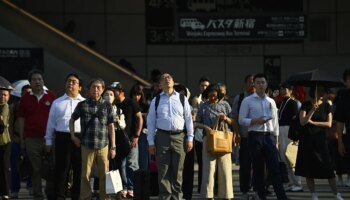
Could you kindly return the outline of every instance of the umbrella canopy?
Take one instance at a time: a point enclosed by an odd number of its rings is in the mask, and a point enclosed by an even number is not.
[[[304,86],[308,87],[318,85],[322,85],[328,87],[344,87],[344,84],[341,79],[333,76],[328,73],[325,72],[318,69],[314,70],[298,73],[290,76],[286,81],[287,82],[292,85],[297,85]]]
[[[11,91],[11,95],[13,95],[17,97],[21,97],[21,93],[22,87],[26,85],[30,85],[29,81],[27,80],[19,80],[13,83],[12,84],[15,89],[16,90]]]
[[[8,80],[1,76],[0,77],[0,89],[7,90],[12,90],[14,89]]]
[[[12,85],[14,88],[15,89],[11,91],[11,95],[18,97],[21,97],[22,89],[22,87],[26,85],[30,85],[30,82],[28,80],[24,79],[23,80],[19,80],[12,83]],[[49,89],[45,86],[44,85],[44,90],[48,90]]]

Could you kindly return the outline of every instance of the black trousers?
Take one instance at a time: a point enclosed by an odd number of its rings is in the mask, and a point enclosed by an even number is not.
[[[203,164],[202,159],[203,161],[202,156],[203,143],[201,142],[195,141],[195,148],[196,156],[198,164],[198,188],[197,192],[200,193],[201,191],[202,175],[202,169],[203,167],[202,166]]]
[[[239,176],[240,190],[242,193],[246,193],[249,192],[251,185],[252,178],[251,174],[252,170],[252,160],[249,151],[248,143],[248,139],[246,137],[242,137],[241,139],[241,143],[239,153],[239,159],[240,165]]]
[[[193,189],[194,173],[194,158],[195,152],[193,148],[190,152],[186,153],[184,164],[183,173],[183,179],[182,186],[183,198],[187,200],[191,200],[192,198]]]
[[[9,175],[10,171],[9,172],[9,167],[8,165],[10,161],[8,156],[9,154],[9,145],[10,143],[4,145],[0,145],[0,185],[1,183],[0,190],[0,196],[10,195],[9,194],[9,186],[10,186],[8,181],[9,181],[7,176]]]
[[[56,174],[55,181],[55,194],[57,200],[64,199],[67,197],[65,195],[67,187],[67,182],[69,174],[70,167],[72,167],[73,175],[73,184],[71,192],[71,200],[78,200],[80,192],[81,172],[81,148],[75,146],[73,142],[71,141],[71,137],[69,133],[56,132],[55,145],[55,157],[56,161],[55,170]]]

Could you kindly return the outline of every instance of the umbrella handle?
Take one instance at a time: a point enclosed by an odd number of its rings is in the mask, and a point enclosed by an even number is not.
[[[317,104],[318,95],[317,97],[317,94],[318,84],[316,82],[315,95],[315,100]]]

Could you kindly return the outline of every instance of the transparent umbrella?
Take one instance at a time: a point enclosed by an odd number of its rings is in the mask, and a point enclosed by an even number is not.
[[[10,82],[5,78],[1,76],[0,77],[0,89],[11,90],[13,90],[14,89]]]

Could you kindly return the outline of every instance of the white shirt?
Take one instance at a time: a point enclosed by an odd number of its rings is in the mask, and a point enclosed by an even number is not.
[[[66,94],[64,94],[64,95],[55,100],[52,105],[50,109],[45,138],[46,142],[46,145],[52,145],[52,141],[53,135],[55,131],[64,132],[65,132],[70,135],[69,122],[70,118],[71,120],[71,116],[75,109],[78,103],[86,99],[79,94],[75,99],[74,99],[70,97]],[[75,128],[75,132],[80,132],[80,119],[77,119],[74,124]]]
[[[279,136],[279,128],[277,110],[278,110],[275,101],[271,98],[266,95],[262,98],[255,93],[243,99],[239,113],[239,123],[244,126],[248,126],[248,131],[269,132],[273,132],[274,135]],[[259,124],[251,125],[252,119],[260,117],[273,118],[260,126]]]

